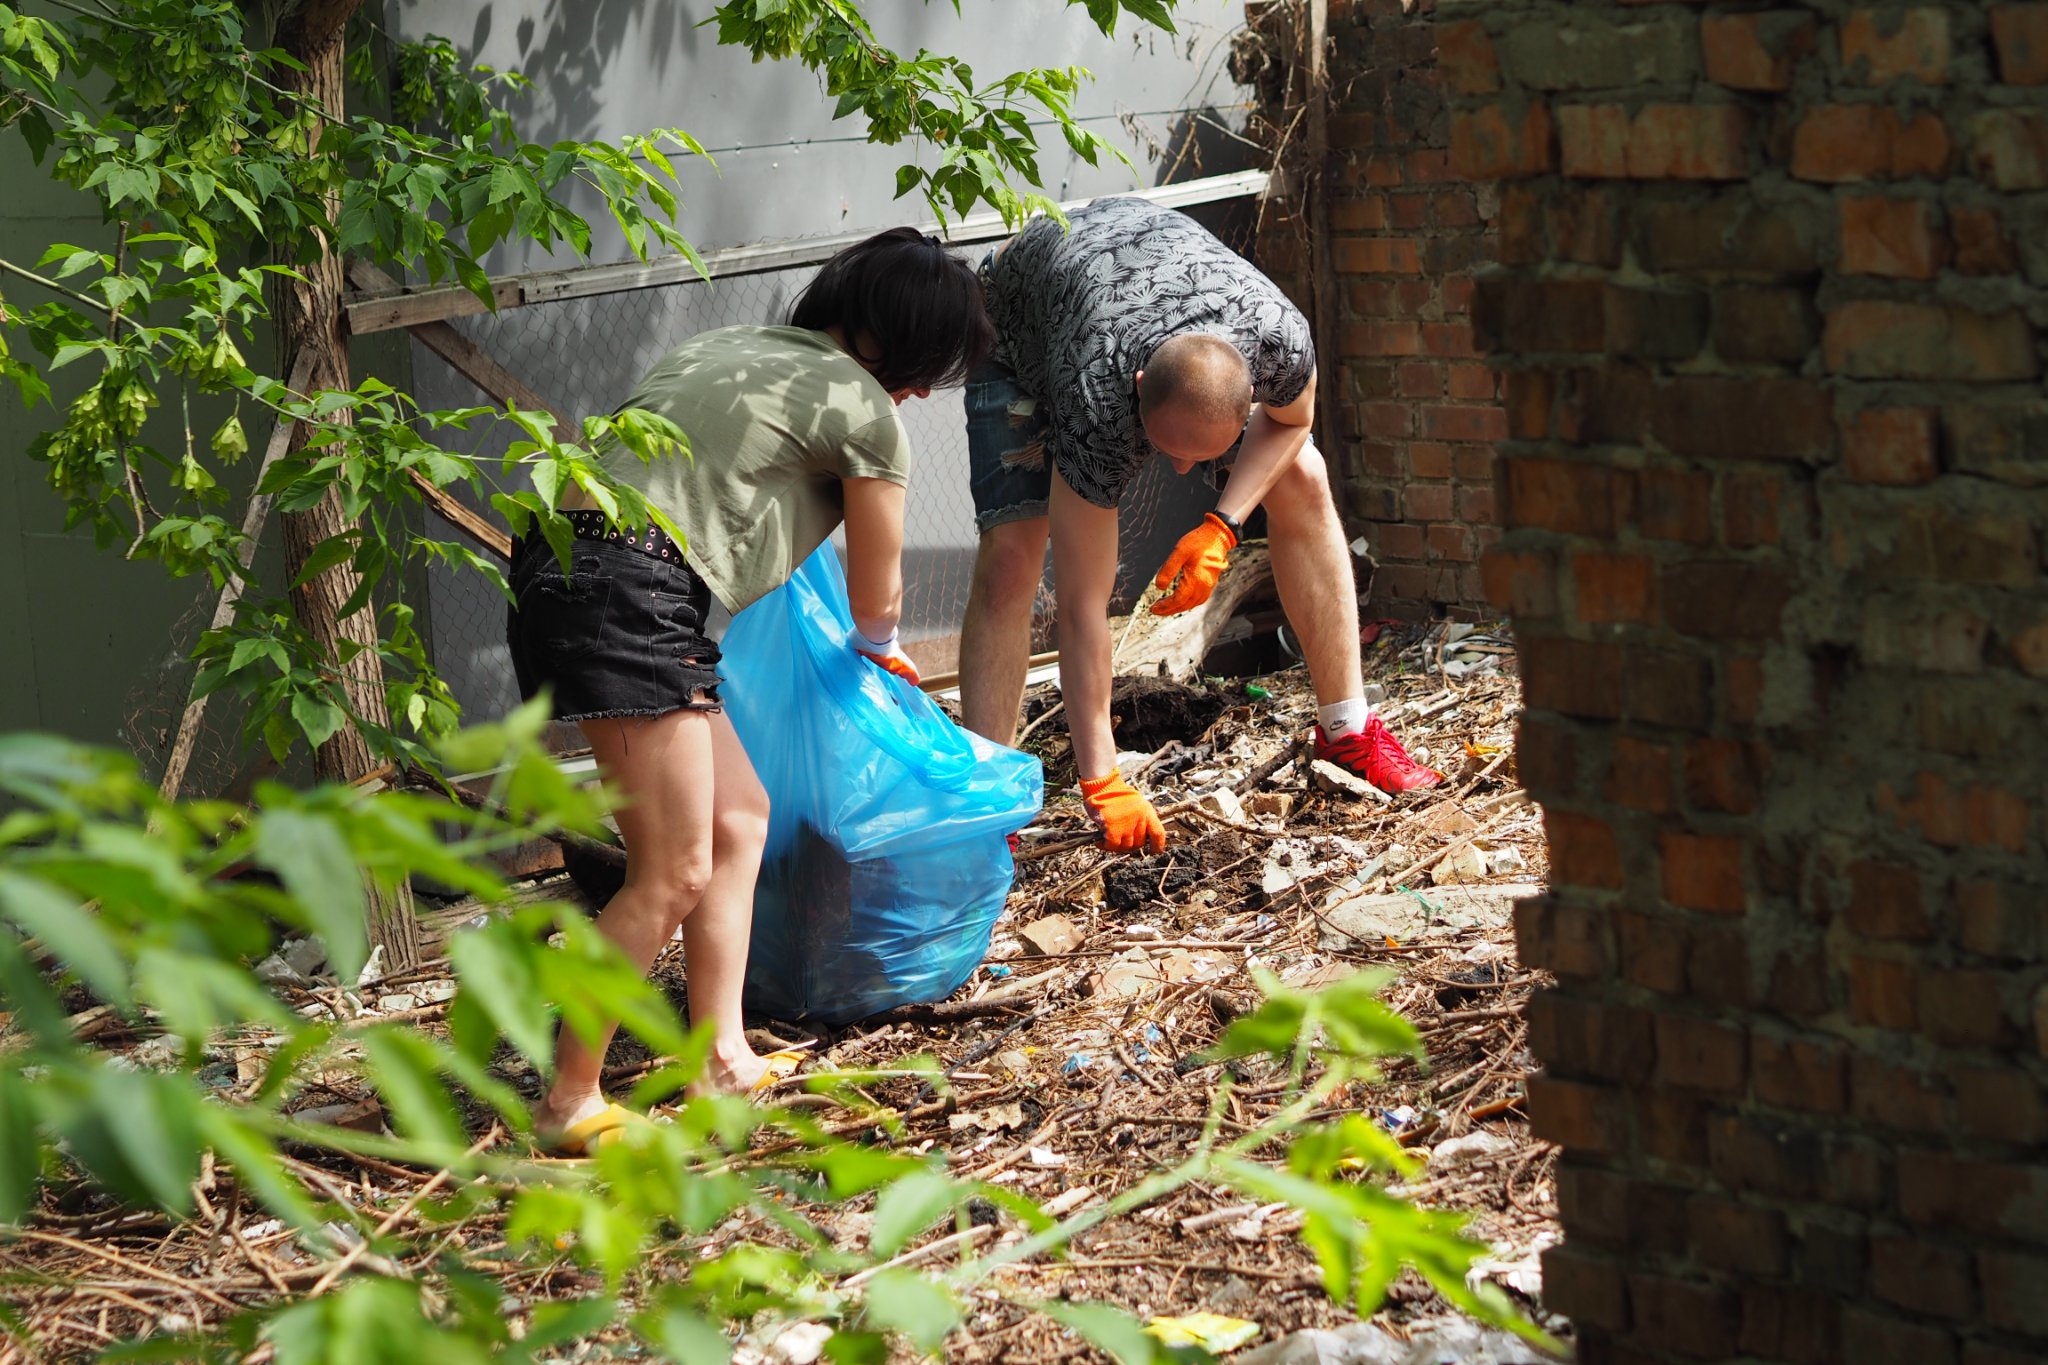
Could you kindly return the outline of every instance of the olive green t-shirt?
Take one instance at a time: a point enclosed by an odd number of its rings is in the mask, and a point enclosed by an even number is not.
[[[672,351],[648,372],[623,406],[648,409],[675,422],[688,436],[691,454],[660,457],[648,464],[620,445],[599,456],[610,473],[670,515],[687,537],[686,559],[722,603],[734,614],[783,583],[843,520],[842,479],[860,477],[907,484],[910,462],[909,441],[889,392],[826,333],[788,326],[735,326],[702,333]]]

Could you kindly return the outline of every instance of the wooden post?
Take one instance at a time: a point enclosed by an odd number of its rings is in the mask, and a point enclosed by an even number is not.
[[[1332,460],[1334,475],[1342,470],[1333,455],[1344,434],[1342,425],[1344,377],[1338,360],[1339,324],[1337,285],[1330,234],[1329,190],[1330,154],[1328,133],[1329,85],[1327,66],[1328,30],[1328,0],[1307,0],[1305,35],[1306,162],[1304,180],[1304,208],[1310,236],[1314,327],[1317,355],[1319,445]]]
[[[178,798],[196,744],[209,697],[191,698],[181,717],[160,785],[160,793],[166,801]],[[241,527],[243,541],[237,557],[245,574],[251,567],[274,497],[253,491]],[[285,452],[294,424],[280,419],[274,428],[251,488],[259,488],[272,466]],[[220,630],[230,623],[245,586],[245,577],[231,577],[223,588],[208,630]],[[286,386],[294,397],[303,395],[313,356],[303,353]]]
[[[275,313],[287,374],[307,370],[307,391],[350,388],[350,371],[341,304],[343,285],[342,263],[323,234],[317,256],[294,262],[300,277],[283,281],[275,291]],[[326,570],[292,592],[296,616],[332,665],[356,713],[374,724],[389,724],[373,611],[367,608],[343,619],[339,609],[356,590],[360,579],[345,563]],[[362,0],[307,0],[290,11],[279,33],[280,45],[303,69],[281,69],[277,80],[337,117],[345,109],[344,29]],[[386,969],[395,973],[418,966],[420,941],[410,887],[402,882],[392,893],[370,886],[369,940],[383,949]],[[349,528],[337,493],[331,491],[316,507],[281,518],[287,572],[296,579],[316,546]],[[325,781],[353,782],[371,772],[376,763],[365,739],[353,725],[347,725],[316,751],[316,773]],[[295,423],[287,450],[303,448],[305,429]]]

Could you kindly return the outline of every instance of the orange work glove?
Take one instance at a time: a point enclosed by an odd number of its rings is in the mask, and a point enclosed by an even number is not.
[[[1164,592],[1178,577],[1179,583],[1173,592],[1153,604],[1151,613],[1164,616],[1178,614],[1198,606],[1208,600],[1227,564],[1229,553],[1238,543],[1236,535],[1214,512],[1206,514],[1202,524],[1181,539],[1155,578],[1154,587]]]
[[[901,648],[898,633],[892,632],[886,641],[877,642],[867,639],[857,628],[849,637],[849,643],[858,654],[884,670],[913,686],[917,686],[921,680],[918,669]]]
[[[1164,851],[1166,840],[1164,825],[1151,803],[1124,780],[1119,772],[1113,771],[1106,776],[1081,780],[1079,785],[1090,814],[1103,828],[1103,846],[1111,851],[1130,852],[1140,850],[1149,845],[1154,853]]]

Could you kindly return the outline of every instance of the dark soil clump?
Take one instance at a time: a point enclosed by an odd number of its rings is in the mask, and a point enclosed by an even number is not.
[[[1128,857],[1110,865],[1104,872],[1104,906],[1111,911],[1134,911],[1154,901],[1169,900],[1197,885],[1201,879],[1201,869],[1196,861],[1169,855]]]
[[[1116,679],[1111,698],[1111,716],[1114,739],[1121,750],[1152,753],[1174,739],[1193,744],[1234,701],[1230,696],[1205,688],[1199,688],[1156,677],[1128,676]]]

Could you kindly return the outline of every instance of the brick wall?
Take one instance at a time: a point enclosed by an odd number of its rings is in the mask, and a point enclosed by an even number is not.
[[[1398,0],[1330,1],[1332,109],[1327,177],[1337,333],[1331,343],[1342,372],[1320,382],[1339,385],[1342,431],[1320,439],[1336,480],[1341,508],[1353,533],[1365,535],[1375,564],[1369,609],[1379,615],[1490,614],[1477,560],[1497,535],[1494,443],[1507,433],[1497,376],[1475,347],[1470,318],[1474,275],[1494,260],[1497,192],[1452,172],[1445,72],[1439,68],[1436,15],[1425,5],[1409,13]],[[1247,6],[1267,57],[1259,120],[1295,174],[1282,183],[1302,184],[1299,43],[1293,33],[1302,6],[1295,2]],[[1264,218],[1259,258],[1313,318],[1314,292],[1299,201],[1282,197]]]
[[[2040,384],[2048,279],[2048,3],[1886,5],[1439,0],[1436,17],[1455,173],[1499,184],[1499,267],[1480,283],[1474,317],[1507,386],[1498,486],[1504,536],[1483,563],[1489,591],[1515,618],[1527,686],[1520,771],[1546,809],[1554,885],[1519,921],[1524,958],[1560,981],[1532,1005],[1534,1124],[1567,1148],[1558,1186],[1567,1242],[1546,1260],[1548,1298],[1580,1325],[1584,1363],[1741,1359],[1817,1365],[2014,1365],[2048,1358],[2048,641],[2048,410]]]

